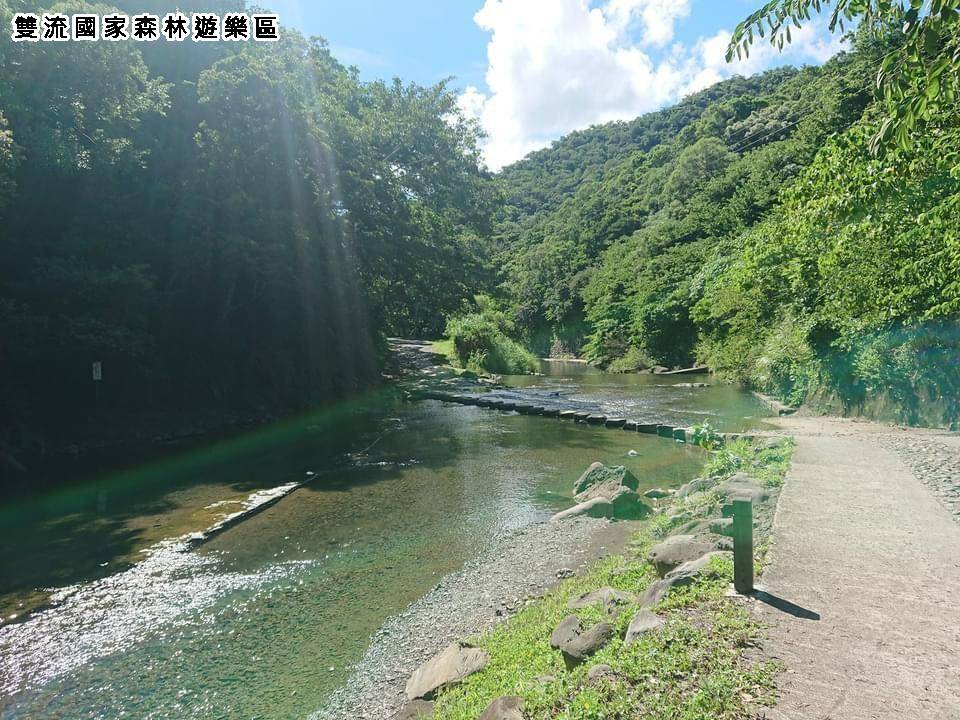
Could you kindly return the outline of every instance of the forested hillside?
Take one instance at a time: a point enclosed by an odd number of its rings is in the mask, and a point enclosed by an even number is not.
[[[121,423],[149,412],[289,410],[342,397],[376,381],[384,337],[389,333],[437,335],[445,317],[484,280],[480,239],[488,235],[495,194],[489,176],[480,166],[474,129],[456,111],[456,95],[446,87],[359,81],[356,70],[341,66],[321,39],[306,39],[284,26],[279,42],[122,42],[12,43],[10,33],[12,11],[165,12],[190,9],[173,2],[62,3],[0,2],[0,140],[0,447],[32,450],[58,440],[56,428],[72,432],[99,422]],[[246,10],[241,0],[207,2],[193,10],[217,12]],[[93,362],[102,362],[102,382],[92,381]]]
[[[723,375],[799,404],[811,394],[856,410],[869,398],[880,399],[873,410],[912,421],[949,422],[958,418],[958,373],[960,340],[954,324],[960,310],[960,245],[958,239],[957,104],[943,103],[910,148],[875,156],[871,142],[884,118],[873,99],[878,66],[896,39],[880,40],[859,34],[855,48],[820,67],[774,71],[753,78],[728,80],[673,107],[628,123],[603,126],[570,136],[503,171],[508,204],[495,231],[505,266],[503,289],[524,340],[540,353],[572,351],[617,370],[706,363]]]

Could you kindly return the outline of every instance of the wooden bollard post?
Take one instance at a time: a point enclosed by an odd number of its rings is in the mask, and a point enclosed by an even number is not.
[[[733,503],[732,533],[734,549],[734,587],[737,592],[744,595],[752,593],[754,589],[754,568],[752,498],[748,496],[734,496]]]

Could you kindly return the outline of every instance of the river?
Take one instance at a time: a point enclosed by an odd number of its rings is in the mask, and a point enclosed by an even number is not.
[[[694,476],[704,461],[700,449],[640,434],[431,401],[405,404],[384,393],[199,447],[184,448],[161,459],[105,473],[79,473],[60,488],[4,503],[0,516],[0,718],[297,718],[319,709],[330,692],[344,682],[380,623],[411,603],[498,538],[569,505],[571,483],[592,461],[627,465],[646,487],[678,485]],[[724,385],[693,389],[676,385],[700,378],[602,374],[571,363],[549,363],[543,376],[505,378],[511,386],[556,388],[602,404],[612,414],[645,420],[690,424],[707,420],[723,431],[759,426],[767,410],[748,394]],[[276,504],[196,548],[188,549],[181,536],[204,528],[255,491],[306,478],[313,480]]]

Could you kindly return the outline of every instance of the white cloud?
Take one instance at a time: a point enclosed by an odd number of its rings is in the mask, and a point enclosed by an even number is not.
[[[483,149],[488,166],[497,169],[568,132],[597,123],[636,117],[736,73],[748,75],[782,62],[822,62],[840,49],[840,42],[815,23],[794,33],[792,47],[782,56],[764,40],[753,48],[749,59],[729,65],[724,60],[729,31],[721,30],[688,46],[674,41],[676,23],[690,15],[690,0],[608,0],[592,6],[590,0],[486,0],[474,21],[491,35],[487,48],[487,93],[468,86],[460,99],[460,107],[469,115],[479,119],[488,136]]]

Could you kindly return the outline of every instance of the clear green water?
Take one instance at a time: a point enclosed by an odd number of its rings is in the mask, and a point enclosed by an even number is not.
[[[67,489],[17,501],[0,509],[0,590],[5,612],[36,599],[36,588],[52,588],[53,607],[0,627],[0,718],[306,718],[343,681],[379,625],[504,534],[566,506],[571,482],[592,461],[626,464],[647,486],[674,485],[693,477],[703,460],[698,450],[643,435],[434,402],[406,404],[375,398],[121,472],[79,481]],[[692,420],[707,411],[730,428],[750,425],[763,409],[749,397],[727,387],[698,397],[678,388],[671,392],[638,376],[590,375],[516,379],[516,383],[552,383],[607,404],[632,403],[667,417],[688,407]],[[302,478],[308,470],[318,474],[314,482],[192,552],[169,539],[203,527],[250,491]]]

